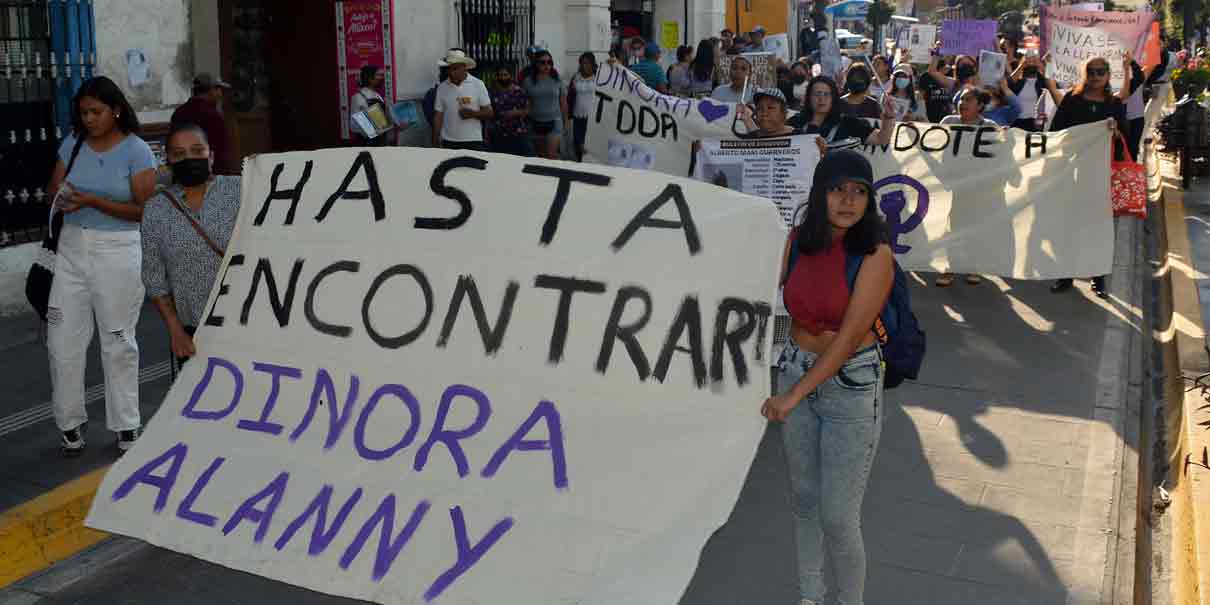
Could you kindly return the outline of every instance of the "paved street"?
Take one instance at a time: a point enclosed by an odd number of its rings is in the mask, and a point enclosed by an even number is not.
[[[115,435],[106,430],[101,364],[95,335],[89,351],[86,378],[89,419],[88,448],[81,458],[70,462],[62,460],[58,451],[58,434],[50,415],[49,403],[51,391],[46,350],[40,339],[37,316],[29,315],[0,321],[0,366],[6,369],[0,375],[0,436],[5,444],[0,453],[0,511],[11,508],[88,471],[113,462],[116,456]],[[163,324],[149,302],[143,308],[138,329],[140,349],[140,402],[144,422],[156,410],[169,385],[168,342]]]
[[[931,287],[931,274],[914,287],[913,303],[931,342],[922,381],[889,391],[888,415],[864,511],[870,566],[868,604],[1017,604],[1082,603],[1114,589],[1114,565],[1133,545],[1117,540],[1117,472],[1124,450],[1103,392],[1127,377],[1107,375],[1105,368],[1117,368],[1128,352],[1106,333],[1131,334],[1141,319],[1120,300],[1101,301],[1091,296],[1084,282],[1067,295],[1050,295],[1045,282],[990,281],[971,287],[959,280],[949,291]],[[791,514],[779,428],[769,427],[730,521],[710,538],[682,604],[795,604]],[[75,564],[86,569],[85,577],[60,590],[49,580],[27,582],[0,594],[0,603],[178,604],[247,603],[350,603],[127,541],[100,547],[125,555],[120,563],[89,572],[99,562],[81,554]],[[17,433],[4,449],[4,480],[27,492],[68,473],[63,469],[98,464],[111,454],[94,452],[82,462],[61,462],[52,449],[50,421]],[[151,309],[144,313],[145,363],[153,363],[164,346]],[[27,378],[45,371],[43,359],[30,353],[21,366]],[[161,380],[144,388],[146,398],[163,391]],[[28,392],[27,401],[46,401],[45,393]],[[6,415],[15,403],[6,399]]]

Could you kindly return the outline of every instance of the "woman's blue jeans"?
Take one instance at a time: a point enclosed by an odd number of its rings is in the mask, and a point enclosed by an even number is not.
[[[862,605],[867,565],[861,523],[862,504],[880,436],[884,414],[883,388],[884,368],[880,349],[875,345],[855,353],[835,376],[827,380],[795,407],[785,422],[782,431],[795,507],[800,597],[823,604],[824,592],[824,548],[831,562],[835,585],[833,592],[836,605]],[[799,349],[792,341],[783,351],[778,362],[777,383],[778,393],[790,389],[816,362],[817,354]]]

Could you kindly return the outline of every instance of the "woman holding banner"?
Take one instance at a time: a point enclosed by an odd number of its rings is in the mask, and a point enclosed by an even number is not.
[[[992,99],[992,95],[986,90],[973,87],[967,87],[960,92],[955,100],[958,113],[947,116],[940,121],[941,125],[959,125],[994,128],[1000,126],[997,122],[984,116],[984,112]],[[938,276],[934,283],[936,287],[944,288],[952,286],[954,277],[953,273],[946,272]],[[968,284],[977,285],[982,283],[982,276],[975,274],[968,274],[965,278]],[[950,213],[951,224],[955,222],[955,213]]]
[[[1082,79],[1064,97],[1057,110],[1050,127],[1050,131],[1060,131],[1070,127],[1106,120],[1117,141],[1124,140],[1118,126],[1125,123],[1125,104],[1113,94],[1110,85],[1110,66],[1107,60],[1099,56],[1085,61],[1081,70]],[[1095,276],[1092,281],[1092,290],[1099,297],[1106,298],[1108,294],[1105,284],[1105,276]],[[1063,278],[1055,281],[1050,292],[1061,293],[1070,290],[1073,285],[1073,278]],[[1129,88],[1132,58],[1132,54],[1128,50],[1122,60],[1126,80],[1123,85]],[[1121,156],[1121,145],[1114,142],[1114,157]]]
[[[868,160],[853,150],[839,150],[828,153],[817,165],[803,223],[792,231],[785,247],[782,270],[785,304],[792,319],[791,338],[777,362],[777,395],[766,400],[760,412],[771,421],[784,423],[782,433],[795,503],[799,593],[803,604],[824,603],[824,548],[832,563],[835,603],[862,604],[867,564],[861,525],[861,508],[883,423],[883,357],[874,331],[877,318],[887,302],[893,279],[893,260],[884,224],[875,206],[872,168]],[[855,279],[848,277],[851,265],[857,266]]]
[[[838,88],[833,80],[826,76],[817,76],[811,80],[807,89],[807,98],[803,111],[790,118],[786,123],[806,134],[819,134],[827,144],[853,139],[857,144],[886,145],[890,143],[894,124],[895,108],[893,99],[889,95],[884,98],[881,107],[881,126],[876,128],[864,119],[848,114],[842,114],[837,108],[841,102]]]
[[[758,88],[753,94],[755,110],[747,105],[741,104],[737,106],[737,114],[748,129],[748,133],[740,137],[745,139],[760,138],[769,138],[795,135],[795,129],[787,124],[788,112],[788,103],[783,91],[777,88]]]

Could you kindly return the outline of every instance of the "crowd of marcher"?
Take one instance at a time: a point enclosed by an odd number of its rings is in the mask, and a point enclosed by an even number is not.
[[[860,525],[861,501],[881,430],[885,339],[879,327],[897,271],[875,203],[870,162],[838,143],[888,144],[896,122],[911,121],[1055,131],[1106,119],[1135,158],[1143,135],[1143,107],[1153,86],[1168,80],[1178,61],[1166,52],[1158,64],[1144,68],[1128,53],[1121,60],[1125,83],[1115,91],[1110,85],[1110,60],[1099,56],[1086,61],[1075,85],[1065,89],[1044,75],[1047,58],[1020,50],[1021,37],[1006,35],[999,42],[1008,64],[993,81],[980,81],[977,58],[935,56],[927,65],[908,63],[905,54],[848,60],[839,74],[824,73],[817,50],[803,43],[804,57],[776,65],[776,87],[752,87],[753,63],[743,53],[764,51],[764,29],[742,34],[723,29],[719,36],[676,49],[675,62],[663,68],[660,46],[636,37],[610,50],[608,62],[624,65],[661,93],[740,104],[738,113],[753,138],[818,133],[823,158],[817,167],[804,217],[786,241],[782,272],[786,304],[792,319],[791,339],[778,363],[778,393],[762,405],[764,416],[782,422],[796,504],[800,592],[805,603],[822,602],[824,550],[833,562],[838,602],[861,603],[866,563]],[[194,82],[195,98],[175,115],[166,150],[173,183],[156,191],[156,158],[138,135],[138,118],[116,84],[102,76],[86,81],[72,102],[72,132],[63,140],[49,189],[60,217],[55,274],[45,307],[55,415],[64,456],[78,456],[85,448],[84,367],[94,328],[99,329],[106,388],[106,419],[121,451],[132,447],[141,427],[138,402],[139,349],[135,329],[144,296],[150,297],[167,327],[174,356],[184,359],[194,355],[193,337],[239,212],[240,182],[235,176],[215,176],[216,147],[227,145],[213,109],[226,85],[202,73]],[[501,67],[490,75],[490,86],[472,73],[476,60],[455,47],[439,62],[440,80],[422,102],[435,147],[581,160],[593,105],[597,57],[584,52],[572,74],[560,74],[549,51],[533,47],[521,68]],[[356,111],[381,104],[382,69],[366,66],[351,104]],[[1094,277],[1093,291],[1106,296],[1104,277]],[[1071,278],[1053,284],[1054,293],[1071,289]],[[732,55],[726,74],[717,67],[723,54]],[[943,273],[934,284],[950,287],[954,276]],[[1056,108],[1050,120],[1044,110],[1046,96]],[[379,145],[384,141],[362,137],[358,144]]]

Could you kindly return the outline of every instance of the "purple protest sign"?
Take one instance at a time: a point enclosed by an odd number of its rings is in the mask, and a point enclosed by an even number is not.
[[[981,50],[997,50],[996,36],[997,24],[995,20],[948,20],[942,22],[941,33],[942,41],[941,54],[946,55],[965,55],[977,57]]]

